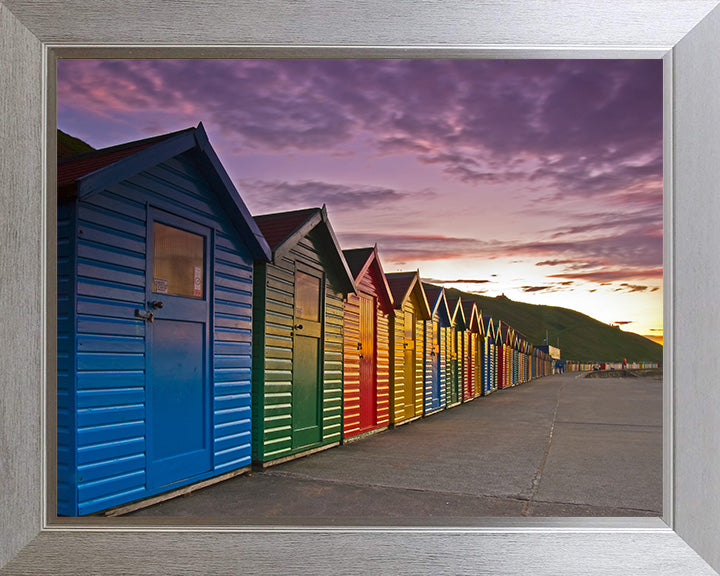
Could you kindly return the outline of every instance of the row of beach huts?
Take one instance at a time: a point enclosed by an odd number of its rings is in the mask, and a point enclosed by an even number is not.
[[[268,466],[396,426],[552,372],[555,360],[501,320],[483,314],[472,301],[448,297],[442,288],[423,283],[418,272],[384,273],[376,247],[341,250],[324,207],[252,217],[213,150],[201,124],[194,128],[92,152],[58,162],[57,254],[57,510],[60,515],[83,516],[203,481],[223,479],[249,470],[251,465]],[[589,370],[593,365],[567,362],[565,370]]]

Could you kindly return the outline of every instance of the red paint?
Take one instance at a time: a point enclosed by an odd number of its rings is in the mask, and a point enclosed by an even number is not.
[[[349,438],[389,425],[390,344],[389,337],[389,318],[393,310],[393,301],[375,248],[343,251],[357,288],[357,294],[349,294],[345,305],[343,324],[344,353],[343,386],[343,438]]]
[[[463,394],[463,401],[472,400],[475,396],[475,364],[476,348],[477,344],[476,335],[466,331],[464,334],[465,345],[464,349],[465,353],[464,363],[465,361],[465,380]]]
[[[360,357],[359,364],[359,419],[360,433],[374,428],[377,423],[377,379],[375,313],[376,308],[375,298],[364,293],[360,295],[359,326]]]

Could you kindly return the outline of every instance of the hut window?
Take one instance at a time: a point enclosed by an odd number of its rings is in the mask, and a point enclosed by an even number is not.
[[[203,236],[155,222],[153,228],[153,292],[184,297],[204,299],[204,267],[205,240]]]
[[[295,314],[297,318],[315,321],[320,321],[320,278],[303,272],[298,271],[296,275],[295,310]]]

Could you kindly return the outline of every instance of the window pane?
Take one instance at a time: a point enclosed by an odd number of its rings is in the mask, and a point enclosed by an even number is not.
[[[296,276],[295,301],[295,316],[299,319],[305,319],[315,321],[320,321],[320,279],[309,274],[297,271]]]
[[[194,298],[204,298],[204,237],[196,234],[155,222],[153,226],[153,292],[157,293]]]

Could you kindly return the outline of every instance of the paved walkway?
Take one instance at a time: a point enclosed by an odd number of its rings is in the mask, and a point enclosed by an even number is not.
[[[317,519],[332,522],[378,518],[416,519],[513,516],[661,516],[662,500],[662,381],[658,378],[584,378],[582,374],[571,373],[544,378],[495,393],[423,419],[342,446],[236,478],[129,514],[134,517],[199,517],[229,520],[235,518],[249,524]]]

